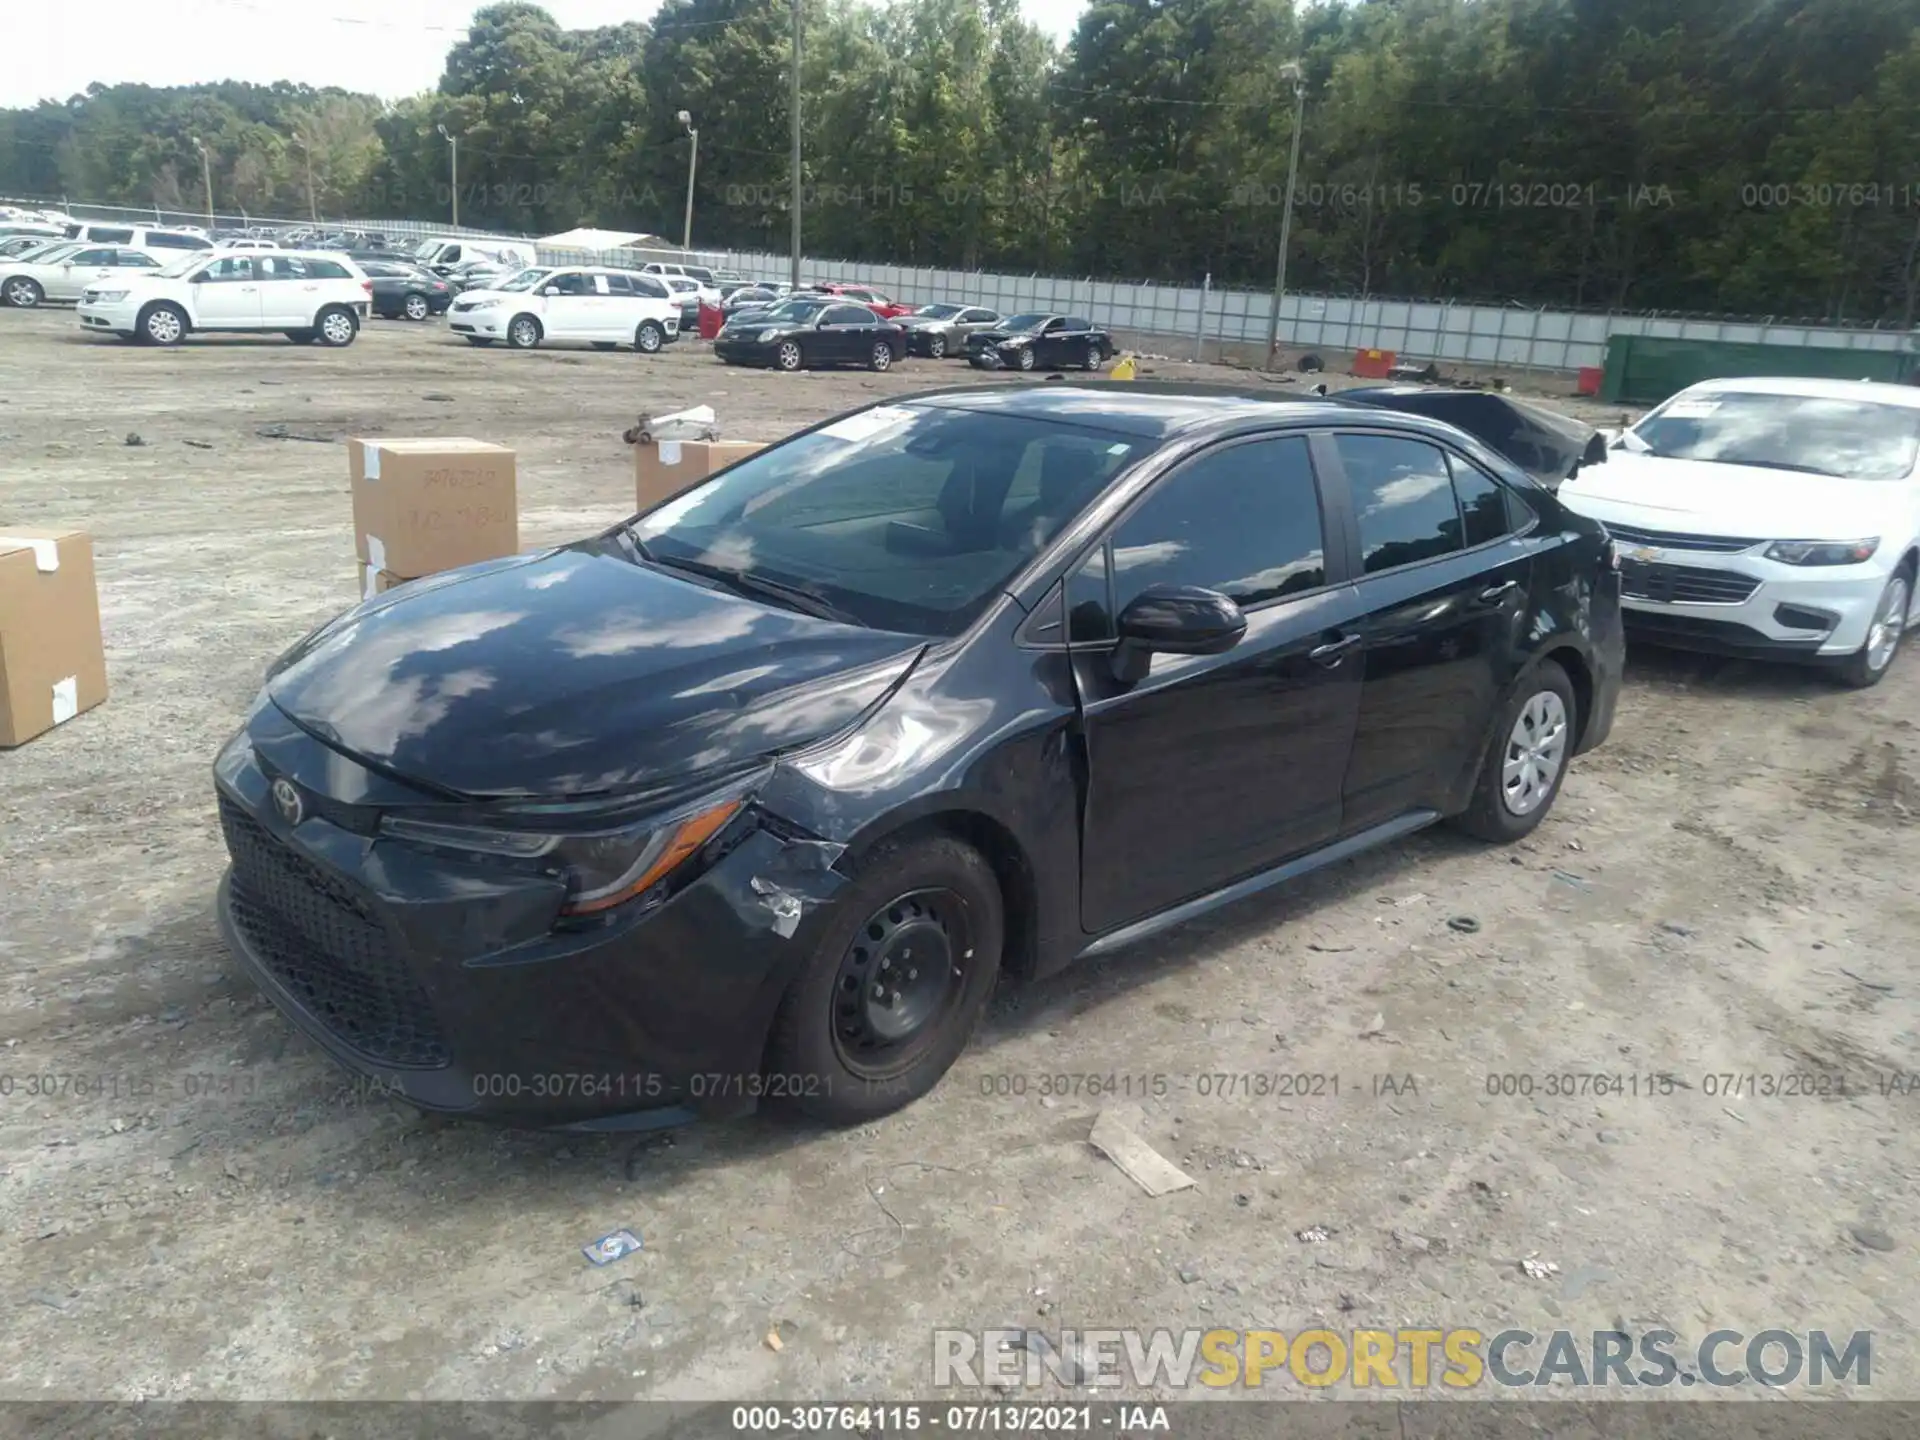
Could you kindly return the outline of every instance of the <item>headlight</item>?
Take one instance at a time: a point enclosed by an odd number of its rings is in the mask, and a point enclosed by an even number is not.
[[[1798,566],[1835,566],[1861,563],[1871,558],[1876,552],[1880,541],[1878,536],[1861,540],[1838,542],[1785,541],[1772,543],[1764,553],[1766,557],[1786,564]]]
[[[476,311],[497,308],[503,303],[498,299],[480,299],[469,302],[466,307],[469,311]]]
[[[126,289],[95,292],[92,298],[97,302],[106,303],[118,302],[124,300],[129,292]]]
[[[779,327],[769,327],[758,331],[757,340],[763,343],[772,341],[780,337],[783,332]]]
[[[543,861],[543,867],[566,881],[568,894],[561,913],[571,915],[595,914],[645,895],[716,835],[742,808],[745,797],[737,793],[717,801],[711,796],[691,806],[637,825],[597,832],[568,834],[449,824],[394,815],[382,818],[382,834],[425,846],[487,856]]]

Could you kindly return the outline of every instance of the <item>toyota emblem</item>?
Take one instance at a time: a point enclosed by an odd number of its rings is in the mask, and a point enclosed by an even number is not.
[[[279,813],[289,826],[297,826],[304,817],[304,806],[298,789],[285,778],[273,780],[271,793],[274,804]]]

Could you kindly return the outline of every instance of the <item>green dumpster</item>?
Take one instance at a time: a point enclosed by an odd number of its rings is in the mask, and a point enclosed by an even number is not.
[[[1697,340],[1637,335],[1613,335],[1609,340],[1600,396],[1603,402],[1651,407],[1686,387],[1705,380],[1751,376],[1780,376],[1908,382],[1920,367],[1920,358],[1911,352]]]

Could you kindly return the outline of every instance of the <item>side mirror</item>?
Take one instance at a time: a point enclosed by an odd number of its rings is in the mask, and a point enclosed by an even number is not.
[[[1114,655],[1115,673],[1121,680],[1136,681],[1144,677],[1151,654],[1211,655],[1230,651],[1244,636],[1247,626],[1244,614],[1235,601],[1220,592],[1199,587],[1159,585],[1150,587],[1138,595],[1122,610],[1115,623],[1119,642]]]
[[[552,297],[557,296],[561,293],[557,287],[549,286],[542,289],[541,294],[545,297]]]

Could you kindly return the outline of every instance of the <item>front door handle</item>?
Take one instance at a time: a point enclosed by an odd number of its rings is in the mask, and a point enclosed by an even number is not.
[[[1350,633],[1316,647],[1309,652],[1309,658],[1320,665],[1330,668],[1340,663],[1348,651],[1361,643],[1363,637],[1358,633]]]
[[[1489,587],[1480,592],[1479,599],[1480,603],[1489,605],[1501,603],[1519,588],[1518,581],[1511,579]]]

